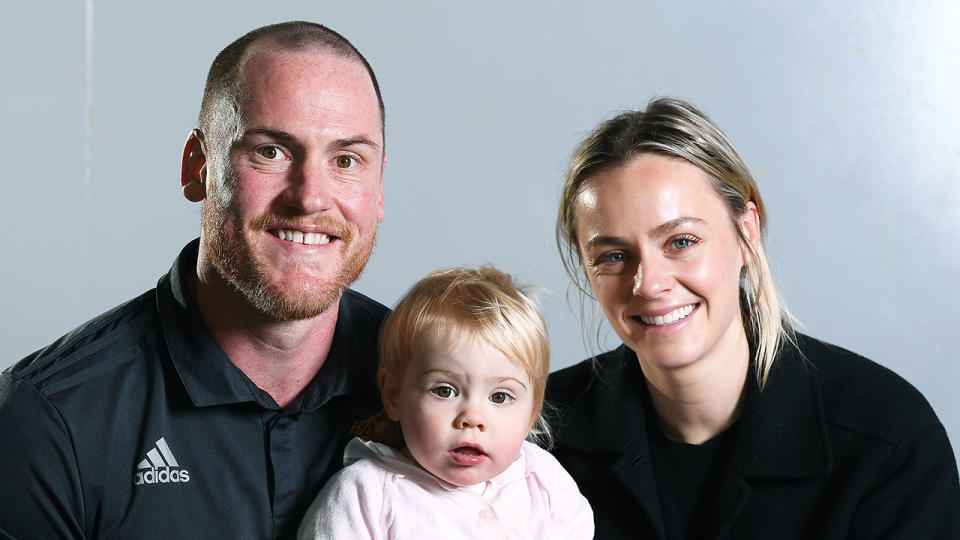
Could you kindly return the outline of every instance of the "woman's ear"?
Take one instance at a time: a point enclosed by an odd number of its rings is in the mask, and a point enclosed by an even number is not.
[[[377,380],[383,406],[385,412],[390,420],[395,422],[399,422],[399,408],[398,404],[399,398],[399,386],[395,378],[385,370],[382,369],[378,371]]]
[[[738,219],[738,224],[743,238],[749,246],[741,244],[742,266],[748,266],[752,259],[751,246],[754,251],[760,249],[760,244],[761,228],[759,211],[756,205],[753,201],[747,201],[745,209],[743,213]]]

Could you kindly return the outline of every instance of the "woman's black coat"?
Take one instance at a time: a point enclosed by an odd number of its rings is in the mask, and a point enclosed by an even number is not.
[[[776,359],[762,393],[750,376],[741,416],[732,429],[731,453],[721,461],[720,481],[712,486],[712,508],[702,516],[710,538],[931,538],[960,539],[960,486],[955,458],[943,427],[922,395],[896,374],[856,354],[801,335],[802,359],[790,345]],[[635,355],[626,345],[599,356],[596,369],[587,361],[550,375],[547,401],[556,408],[554,454],[569,471],[593,507],[597,538],[665,538],[647,438],[645,383]]]

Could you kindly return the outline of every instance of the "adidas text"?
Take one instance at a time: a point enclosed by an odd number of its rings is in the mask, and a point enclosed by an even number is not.
[[[137,464],[137,469],[134,476],[134,486],[147,484],[185,483],[190,481],[190,472],[181,467],[163,436],[155,442],[155,446],[146,452],[146,457]]]
[[[162,469],[152,469],[145,471],[139,471],[135,474],[134,485],[153,484],[180,483],[190,482],[190,474],[188,470],[184,469],[174,469],[164,468]]]

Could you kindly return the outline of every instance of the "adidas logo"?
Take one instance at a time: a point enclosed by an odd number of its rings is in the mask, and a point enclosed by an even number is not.
[[[148,451],[145,458],[138,463],[134,478],[134,486],[146,484],[184,483],[190,481],[190,474],[188,470],[181,468],[163,437],[155,442],[155,447]]]

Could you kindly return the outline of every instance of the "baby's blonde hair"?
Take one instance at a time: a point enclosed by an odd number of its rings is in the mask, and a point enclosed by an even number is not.
[[[537,306],[508,275],[490,266],[484,266],[476,269],[456,268],[434,272],[417,282],[398,303],[385,322],[380,334],[379,353],[380,357],[379,372],[396,380],[400,378],[409,359],[425,353],[430,346],[445,345],[463,340],[480,338],[523,368],[530,379],[534,401],[531,435],[542,443],[549,445],[549,432],[542,414],[544,393],[549,369],[549,345],[545,323]]]

